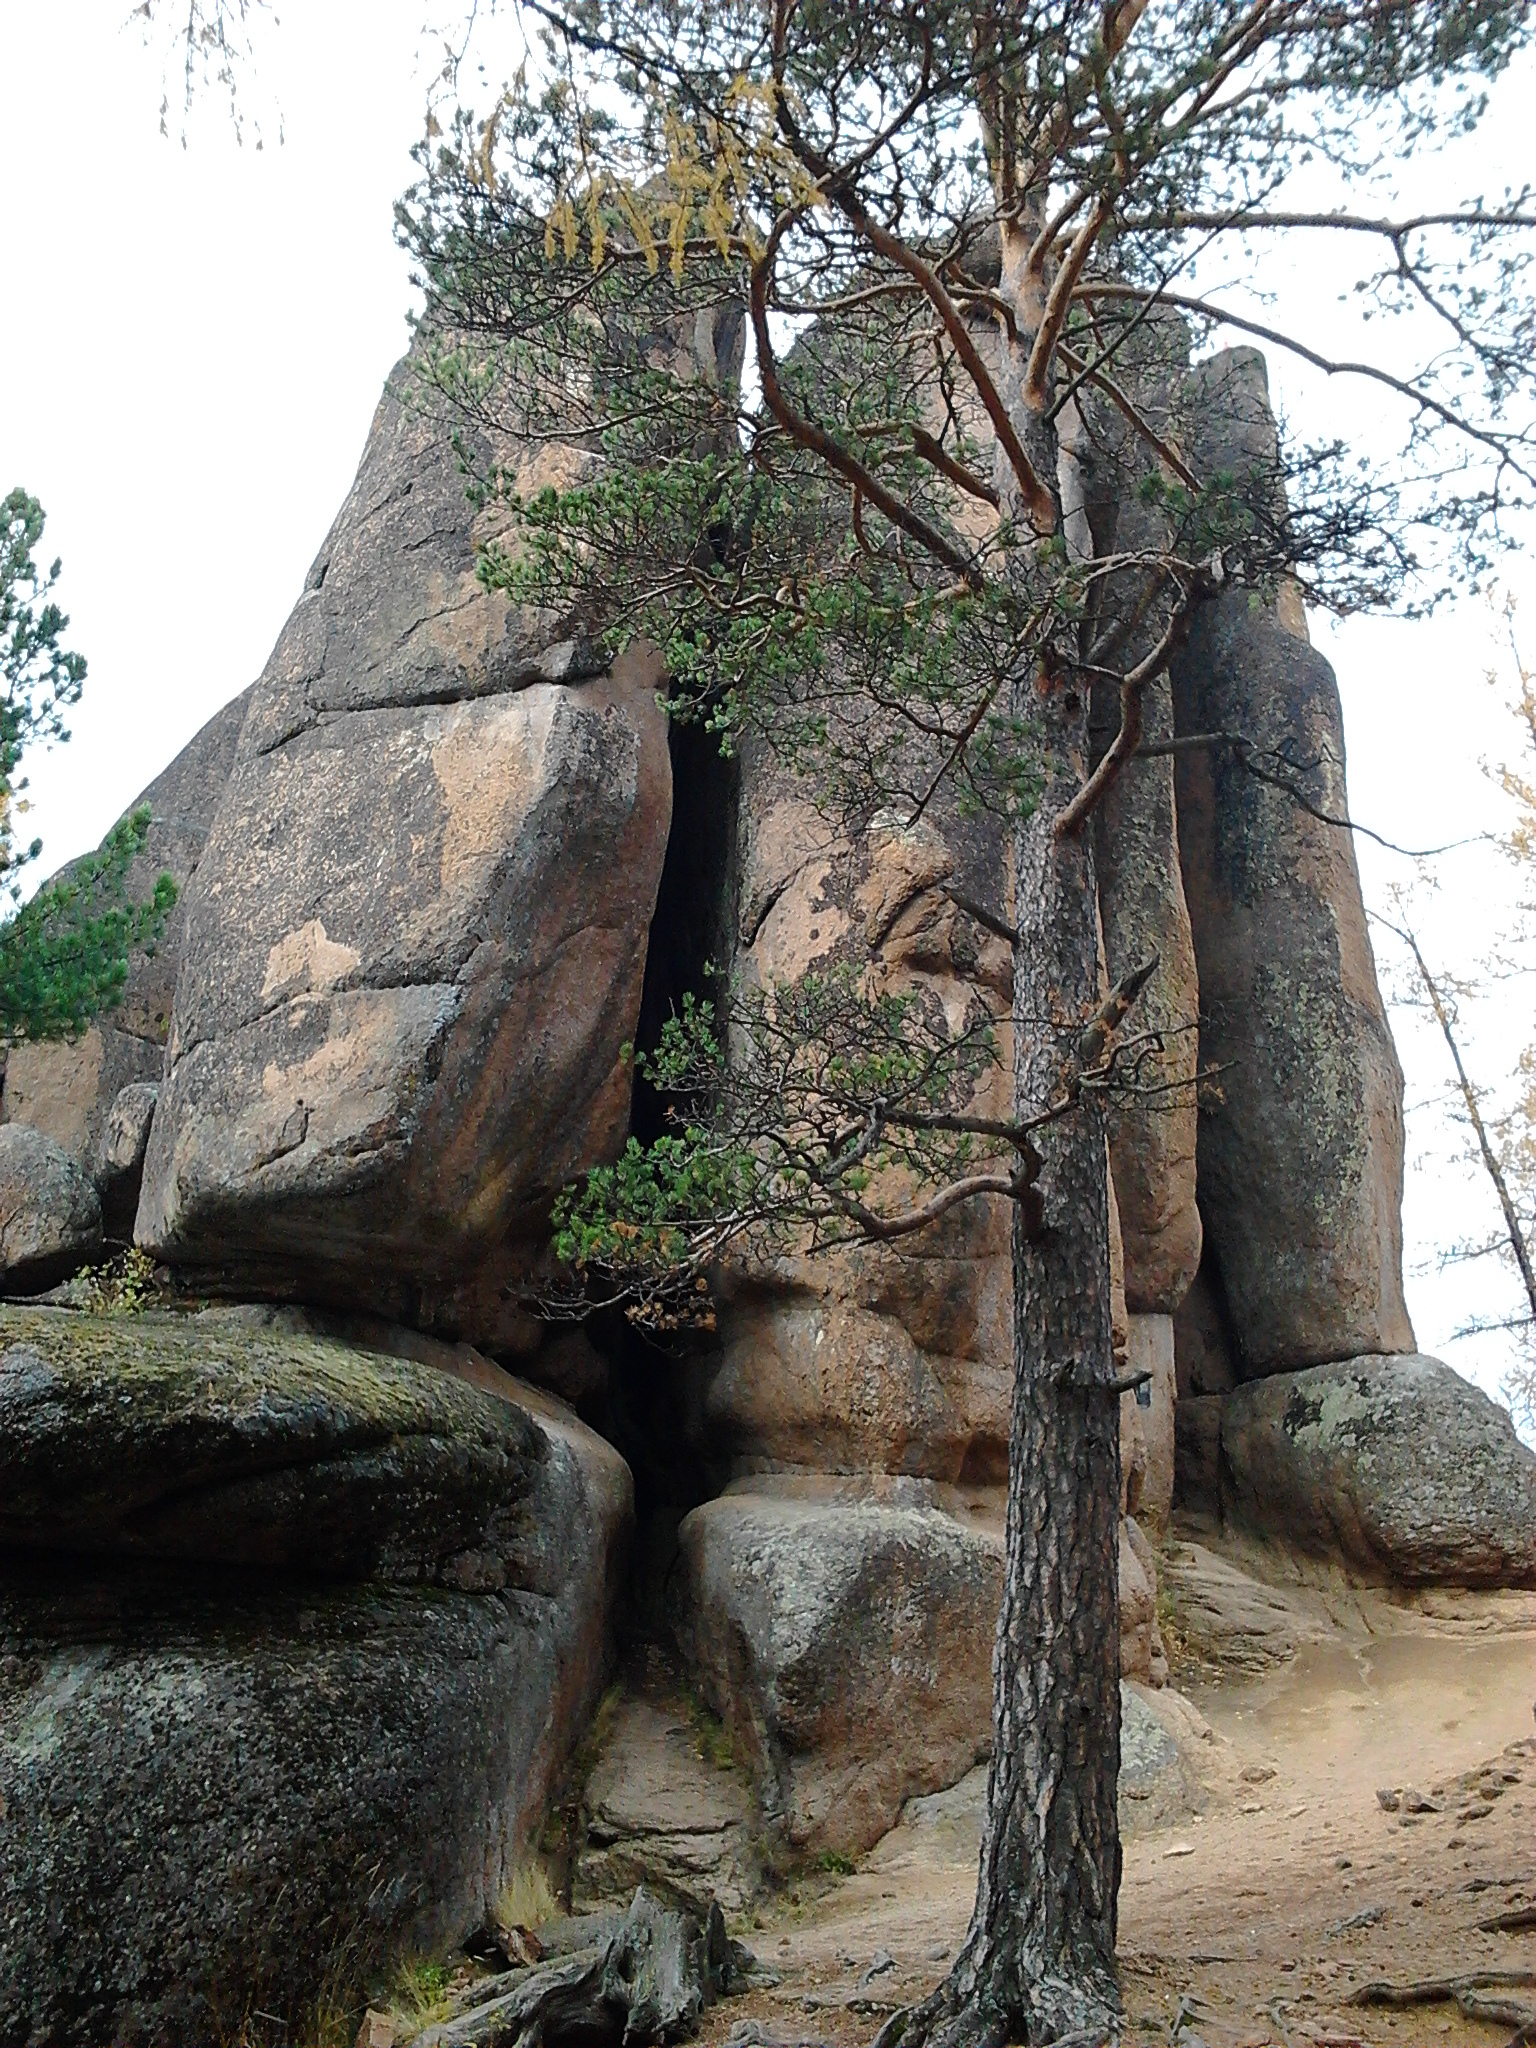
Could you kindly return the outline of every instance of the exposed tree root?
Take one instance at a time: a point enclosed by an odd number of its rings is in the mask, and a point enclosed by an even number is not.
[[[1513,2026],[1517,2030],[1506,2048],[1525,2048],[1536,2039],[1536,2006],[1492,1994],[1536,1985],[1536,1972],[1529,1970],[1495,1970],[1454,1977],[1441,1977],[1400,1984],[1377,1980],[1361,1986],[1351,1995],[1350,2004],[1400,2009],[1433,2003],[1455,2003],[1466,2017],[1482,2022]]]
[[[1479,1930],[1487,1932],[1511,1932],[1536,1930],[1536,1905],[1524,1905],[1484,1918],[1477,1923]]]
[[[1117,2048],[1121,2037],[1121,2015],[1116,1985],[1091,1973],[1071,1977],[1055,1972],[1030,1973],[1025,1962],[979,1964],[968,1943],[946,1978],[924,2002],[893,2014],[877,2035],[873,2048],[1005,2048],[1005,2044],[1021,2044],[1021,2048]]]
[[[703,2010],[721,1996],[746,1988],[759,1974],[750,1953],[729,1941],[718,1906],[712,1903],[702,1917],[665,1907],[642,1887],[621,1919],[598,1923],[594,1944],[537,1965],[512,1970],[478,1984],[459,2011],[415,2036],[408,2048],[555,2048],[578,2041],[585,2048],[631,2048],[673,2041],[691,2032]]]

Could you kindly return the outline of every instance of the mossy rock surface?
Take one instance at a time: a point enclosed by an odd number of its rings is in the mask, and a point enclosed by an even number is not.
[[[363,1585],[266,1587],[145,1566],[112,1575],[38,1562],[0,1582],[0,2042],[7,2048],[123,2043],[174,2048],[234,2039],[253,2008],[285,2019],[299,2039],[327,1985],[364,1986],[401,1954],[436,1952],[476,1926],[538,1832],[552,1760],[550,1718],[568,1660],[562,1604],[546,1597]]]
[[[549,1441],[526,1412],[432,1366],[366,1350],[305,1331],[291,1318],[238,1310],[112,1317],[39,1307],[0,1308],[0,1548],[256,1567],[311,1576],[484,1587],[527,1584],[531,1573],[529,1507]]]
[[[1363,1356],[1251,1383],[1224,1396],[1220,1415],[1219,1478],[1222,1516],[1264,1539],[1279,1537],[1305,1551],[1340,1560],[1367,1580],[1413,1586],[1536,1587],[1536,1456],[1517,1436],[1509,1413],[1442,1362],[1429,1356]]]
[[[621,1583],[633,1488],[620,1458],[552,1404],[478,1361],[419,1362],[317,1333],[294,1313],[257,1310],[111,1316],[28,1306],[0,1311],[0,2048],[119,2043],[164,2048],[236,2038],[252,2011],[278,2015],[300,2039],[326,1987],[367,1985],[400,1958],[452,1947],[480,1923],[540,1837],[552,1792],[605,1681],[612,1597]]]

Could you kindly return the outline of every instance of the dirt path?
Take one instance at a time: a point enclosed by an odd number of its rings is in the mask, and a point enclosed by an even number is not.
[[[1179,2042],[1183,2048],[1343,2048],[1350,2043],[1505,2044],[1516,2028],[1471,2019],[1449,2002],[1390,2012],[1349,2003],[1366,1982],[1525,1970],[1527,1986],[1484,1994],[1536,2008],[1536,1925],[1498,1930],[1479,1924],[1520,1914],[1536,1923],[1536,1602],[1513,1600],[1442,1602],[1431,1612],[1390,1607],[1370,1597],[1300,1586],[1263,1589],[1261,1605],[1293,1653],[1276,1665],[1246,1648],[1237,1674],[1193,1650],[1185,1660],[1185,1688],[1209,1729],[1188,1760],[1199,1785],[1181,1813],[1129,1836],[1121,1901],[1121,1950],[1130,2042]],[[984,1773],[948,1793],[917,1803],[851,1878],[802,1888],[762,1916],[748,1938],[783,1977],[778,1989],[713,2014],[707,2040],[867,2042],[886,2013],[938,1980],[963,1933],[972,1899]]]

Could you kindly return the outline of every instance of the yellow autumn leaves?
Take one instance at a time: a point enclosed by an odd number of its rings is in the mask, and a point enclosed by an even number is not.
[[[600,269],[612,250],[615,230],[624,232],[652,275],[659,273],[664,253],[673,282],[680,282],[691,243],[704,242],[724,260],[736,252],[756,262],[764,247],[762,216],[785,205],[813,209],[825,203],[819,185],[783,137],[777,117],[778,89],[774,83],[739,75],[727,87],[719,116],[688,117],[674,105],[659,110],[665,162],[640,176],[625,163],[631,151],[623,142],[598,143],[599,125],[580,107],[573,112],[581,169],[549,206],[544,223],[545,260],[575,262],[584,245],[594,271]],[[500,127],[513,96],[507,94],[483,126],[477,158],[479,182],[496,189],[495,155]]]

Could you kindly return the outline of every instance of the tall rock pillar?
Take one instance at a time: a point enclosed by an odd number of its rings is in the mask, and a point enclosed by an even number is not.
[[[1216,1086],[1199,1117],[1198,1174],[1205,1233],[1219,1272],[1236,1373],[1244,1380],[1355,1356],[1413,1350],[1402,1279],[1403,1080],[1380,997],[1351,837],[1244,767],[1239,748],[1223,740],[1178,754],[1177,795],[1183,875],[1198,962],[1202,1066],[1215,1070]],[[1179,737],[1241,733],[1256,758],[1295,778],[1317,810],[1347,815],[1342,715],[1332,668],[1307,642],[1304,615],[1293,591],[1269,606],[1238,590],[1204,608],[1173,671],[1173,710]],[[1191,459],[1202,476],[1279,470],[1264,362],[1256,351],[1237,348],[1200,365],[1192,377]]]

